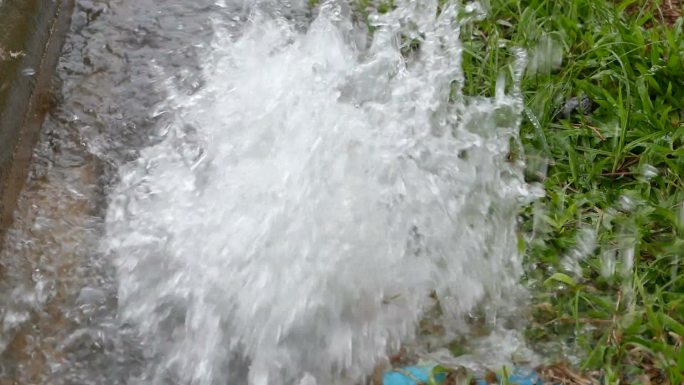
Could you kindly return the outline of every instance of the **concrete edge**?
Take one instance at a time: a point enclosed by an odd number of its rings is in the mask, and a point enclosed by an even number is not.
[[[38,61],[35,66],[36,72],[35,78],[30,90],[28,99],[17,102],[9,113],[18,116],[17,123],[11,125],[7,129],[16,131],[16,143],[5,143],[6,149],[0,145],[0,150],[11,151],[8,164],[0,164],[4,169],[0,176],[0,247],[2,247],[6,230],[11,224],[17,201],[25,183],[32,157],[33,149],[40,135],[42,124],[51,104],[51,80],[54,74],[61,52],[65,36],[69,29],[71,17],[76,0],[58,0],[52,17],[48,18],[51,22],[47,27],[47,34],[40,46],[43,50],[38,56]],[[18,92],[14,89],[22,86],[19,81],[10,86],[9,93]]]

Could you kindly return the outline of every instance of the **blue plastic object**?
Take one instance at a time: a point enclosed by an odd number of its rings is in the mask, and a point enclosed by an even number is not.
[[[398,370],[393,370],[385,373],[383,379],[383,385],[418,385],[419,382],[425,384],[429,383],[429,378],[433,367],[420,367],[415,366],[411,367],[405,367]],[[440,373],[435,376],[435,382],[442,383],[445,379],[445,373]]]
[[[416,366],[406,367],[386,372],[383,378],[383,385],[413,385],[428,384],[430,379],[430,374],[435,366]],[[520,369],[515,369],[512,374],[508,376],[508,383],[519,385],[541,385],[542,382],[537,373],[533,371],[529,371]],[[446,378],[446,373],[441,372],[435,375],[433,380],[435,384],[442,384]],[[478,385],[490,385],[483,379],[476,379]],[[501,383],[500,374],[497,377]]]

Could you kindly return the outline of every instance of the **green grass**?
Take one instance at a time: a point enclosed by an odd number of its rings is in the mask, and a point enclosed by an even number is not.
[[[664,26],[650,10],[635,1],[591,0],[488,0],[488,16],[482,21],[463,22],[461,35],[464,46],[463,68],[466,77],[465,94],[494,96],[496,80],[502,75],[510,80],[513,50],[519,46],[529,52],[529,67],[521,85],[526,107],[521,133],[529,181],[543,184],[547,196],[521,212],[521,247],[527,257],[525,282],[534,294],[534,319],[528,330],[528,339],[542,349],[561,341],[582,358],[578,369],[604,384],[684,384],[684,218],[684,31],[681,17],[674,26]],[[577,113],[567,119],[559,119],[558,111],[569,97],[587,95],[597,108],[589,114]],[[355,0],[360,14],[367,16],[370,0]],[[388,0],[375,9],[388,10],[394,5]]]
[[[493,95],[496,79],[502,71],[509,71],[513,47],[526,47],[531,62],[522,83],[526,118],[521,130],[530,181],[543,183],[547,196],[521,213],[527,269],[525,280],[535,294],[535,320],[527,336],[540,346],[561,339],[584,358],[580,370],[594,372],[601,383],[609,384],[645,382],[679,384],[684,383],[684,352],[680,346],[684,337],[684,104],[684,40],[681,17],[675,26],[662,26],[651,13],[630,3],[601,0],[539,0],[527,1],[491,0],[487,20],[466,24],[462,35],[466,52],[463,61],[468,95]],[[569,97],[586,95],[596,104],[596,110],[588,115],[578,113],[568,119],[558,119],[557,111]]]
[[[684,166],[684,43],[681,20],[673,27],[658,25],[651,14],[640,9],[630,16],[624,11],[630,3],[591,0],[559,1],[542,0],[525,2],[492,0],[488,19],[471,25],[464,37],[467,53],[464,58],[468,94],[493,94],[494,80],[510,60],[511,47],[526,47],[530,53],[530,68],[522,83],[527,118],[521,130],[530,180],[543,183],[548,196],[522,213],[528,269],[526,280],[537,297],[536,323],[529,329],[529,337],[536,342],[565,340],[585,357],[581,369],[596,372],[603,383],[639,383],[646,375],[655,383],[681,384],[684,380],[684,353],[679,345],[684,337]],[[579,113],[567,120],[556,119],[556,112],[567,98],[584,94],[594,101],[598,108],[588,116]],[[562,263],[574,254],[580,256],[574,269]],[[648,29],[643,27],[648,21],[658,26]]]

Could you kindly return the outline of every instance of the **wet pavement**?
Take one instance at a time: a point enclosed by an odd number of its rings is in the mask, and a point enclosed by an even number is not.
[[[0,384],[107,384],[126,383],[135,372],[136,352],[140,351],[135,339],[115,319],[116,291],[108,261],[98,250],[108,186],[114,181],[118,164],[135,158],[137,150],[151,141],[163,124],[163,115],[153,116],[155,106],[166,97],[158,82],[169,77],[177,87],[191,92],[201,83],[196,52],[211,41],[212,31],[209,17],[217,6],[209,1],[115,1],[79,1],[57,70],[57,93],[34,152],[29,177],[22,192],[0,256],[0,356]],[[131,353],[124,360],[113,352],[122,349]]]

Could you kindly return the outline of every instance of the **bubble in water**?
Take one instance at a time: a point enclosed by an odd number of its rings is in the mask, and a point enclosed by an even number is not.
[[[533,50],[528,70],[530,74],[548,75],[553,71],[558,69],[562,65],[563,53],[561,41],[556,35],[541,36],[535,48]],[[583,108],[582,111],[586,112],[588,108]]]
[[[597,236],[596,231],[590,228],[583,228],[578,231],[576,238],[576,245],[562,258],[561,263],[564,269],[572,273],[577,277],[582,277],[582,269],[579,263],[593,254],[597,247]]]
[[[641,171],[641,175],[640,175],[643,180],[647,182],[654,178],[654,177],[658,176],[658,169],[651,165],[647,164],[642,167]]]

